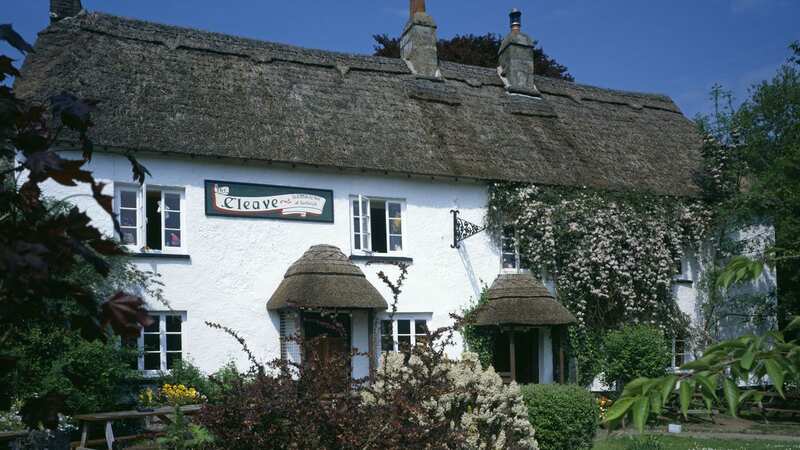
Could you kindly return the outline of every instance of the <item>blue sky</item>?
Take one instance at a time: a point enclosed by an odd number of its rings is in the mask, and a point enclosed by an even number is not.
[[[750,85],[771,76],[788,55],[788,43],[800,39],[800,0],[569,0],[428,0],[428,10],[438,23],[440,38],[458,34],[495,32],[505,34],[508,29],[508,11],[515,6],[523,11],[523,29],[542,44],[546,52],[568,67],[578,82],[618,89],[664,93],[671,96],[689,117],[709,110],[708,91],[715,82],[732,90],[740,100]],[[86,9],[309,47],[357,53],[371,53],[373,42],[370,35],[381,33],[398,35],[407,17],[408,0],[299,0],[287,1],[253,0],[82,0]],[[48,0],[6,0],[2,22],[11,22],[20,33],[31,42],[48,21]]]

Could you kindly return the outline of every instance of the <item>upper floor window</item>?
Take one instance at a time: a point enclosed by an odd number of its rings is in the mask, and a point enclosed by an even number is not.
[[[179,253],[185,251],[185,199],[184,191],[179,189],[132,185],[118,185],[115,192],[116,208],[120,223],[121,234],[120,238],[123,244],[135,251],[153,251]]]
[[[520,252],[519,239],[518,234],[513,226],[504,226],[501,238],[501,262],[503,271],[514,271],[527,270],[530,265],[527,258]]]
[[[683,334],[673,338],[672,345],[672,365],[673,369],[677,369],[687,361],[688,347],[687,339]]]
[[[352,228],[352,248],[357,251],[369,253],[388,254],[399,254],[403,252],[404,246],[404,221],[405,203],[400,200],[373,198],[359,195],[351,200]]]

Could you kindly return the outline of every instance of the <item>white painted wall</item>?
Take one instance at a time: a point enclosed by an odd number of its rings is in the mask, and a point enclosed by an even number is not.
[[[147,184],[185,188],[186,226],[184,237],[190,260],[170,260],[151,258],[135,258],[136,266],[159,273],[164,284],[164,294],[172,309],[186,312],[184,351],[203,371],[212,372],[231,359],[243,368],[248,363],[235,342],[227,336],[206,326],[204,321],[214,321],[238,330],[259,357],[266,361],[280,356],[278,315],[267,313],[266,304],[290,265],[314,244],[332,244],[351,254],[349,196],[358,194],[405,199],[407,203],[403,226],[405,255],[414,259],[397,308],[401,312],[432,312],[431,329],[451,324],[448,315],[478,296],[482,283],[491,284],[500,269],[500,255],[485,232],[464,241],[460,250],[452,249],[452,208],[459,208],[462,218],[482,224],[487,202],[487,187],[483,184],[467,181],[451,182],[357,174],[353,172],[296,170],[255,164],[235,165],[216,160],[183,160],[143,156],[138,159],[152,172]],[[334,191],[334,224],[244,218],[205,216],[203,183],[207,179],[327,189]],[[113,183],[131,183],[131,173],[128,161],[119,155],[97,153],[88,167],[98,180],[110,183],[105,192],[113,194]],[[392,295],[376,275],[384,270],[393,280],[399,273],[395,265],[359,264],[369,280],[390,303]],[[96,225],[109,234],[113,234],[112,222],[90,197],[74,197],[70,200],[89,211]],[[65,198],[80,191],[88,193],[89,187],[69,188],[48,182],[44,191],[54,198]],[[352,337],[359,350],[367,351],[366,327]],[[354,360],[354,375],[363,375],[368,362]],[[356,314],[353,318],[353,326],[367,319]],[[461,353],[461,343],[452,349],[453,357]],[[153,305],[154,309],[165,309],[163,305]]]
[[[246,358],[231,338],[206,326],[205,321],[217,322],[237,330],[261,359],[267,361],[280,356],[278,314],[266,312],[266,303],[282,279],[287,268],[311,246],[317,244],[332,244],[351,255],[350,197],[357,194],[406,200],[406,210],[403,219],[404,255],[414,259],[397,308],[399,312],[432,313],[431,329],[451,324],[449,315],[479,296],[482,285],[491,283],[501,270],[499,251],[485,232],[463,241],[460,249],[452,249],[452,209],[459,208],[462,218],[478,224],[483,223],[488,198],[485,184],[468,181],[448,181],[359,174],[353,171],[293,169],[252,163],[237,164],[211,159],[174,159],[155,156],[140,156],[140,160],[153,175],[146,181],[151,185],[185,188],[186,227],[183,237],[190,260],[138,258],[134,261],[140,269],[159,273],[164,284],[164,294],[172,310],[187,311],[184,333],[184,351],[203,371],[212,372],[231,359],[243,368],[247,365]],[[323,223],[205,216],[204,183],[205,179],[326,189],[334,192],[334,224]],[[88,186],[69,188],[50,182],[44,185],[46,194],[58,199],[68,198],[89,213],[98,227],[109,235],[113,234],[112,222],[90,196],[74,196],[91,192]],[[98,152],[88,167],[98,180],[109,183],[105,192],[112,195],[115,183],[131,183],[130,165],[123,156]],[[702,268],[693,258],[689,263],[689,283],[675,283],[674,291],[681,309],[692,317],[698,317],[698,292],[696,288]],[[382,270],[395,280],[399,270],[393,265],[359,263],[368,279],[391,302],[391,294],[376,275]],[[540,380],[552,378],[552,344],[549,335],[542,334],[540,341]],[[366,315],[353,315],[353,344],[361,351],[367,350],[366,323]],[[364,357],[354,360],[354,376],[365,376],[368,364]],[[774,273],[764,274],[763,286],[774,287]],[[462,343],[457,341],[450,354],[457,357],[462,351]],[[164,305],[153,304],[152,309],[165,310]]]

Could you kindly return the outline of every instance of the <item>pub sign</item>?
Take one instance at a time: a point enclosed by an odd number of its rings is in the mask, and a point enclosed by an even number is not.
[[[333,191],[307,188],[205,180],[205,195],[206,215],[213,216],[226,216],[322,222],[333,223]]]

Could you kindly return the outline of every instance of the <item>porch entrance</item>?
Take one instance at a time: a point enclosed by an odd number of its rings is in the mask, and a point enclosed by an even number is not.
[[[351,366],[350,362],[352,343],[350,314],[343,313],[333,314],[329,313],[325,314],[314,312],[302,312],[301,319],[304,341],[304,360],[319,362],[320,367],[334,367],[342,362],[347,361],[342,370],[346,372],[341,375],[348,377],[351,375]]]
[[[493,364],[496,370],[503,377],[521,384],[539,383],[539,329],[506,330],[499,332],[494,339]]]

